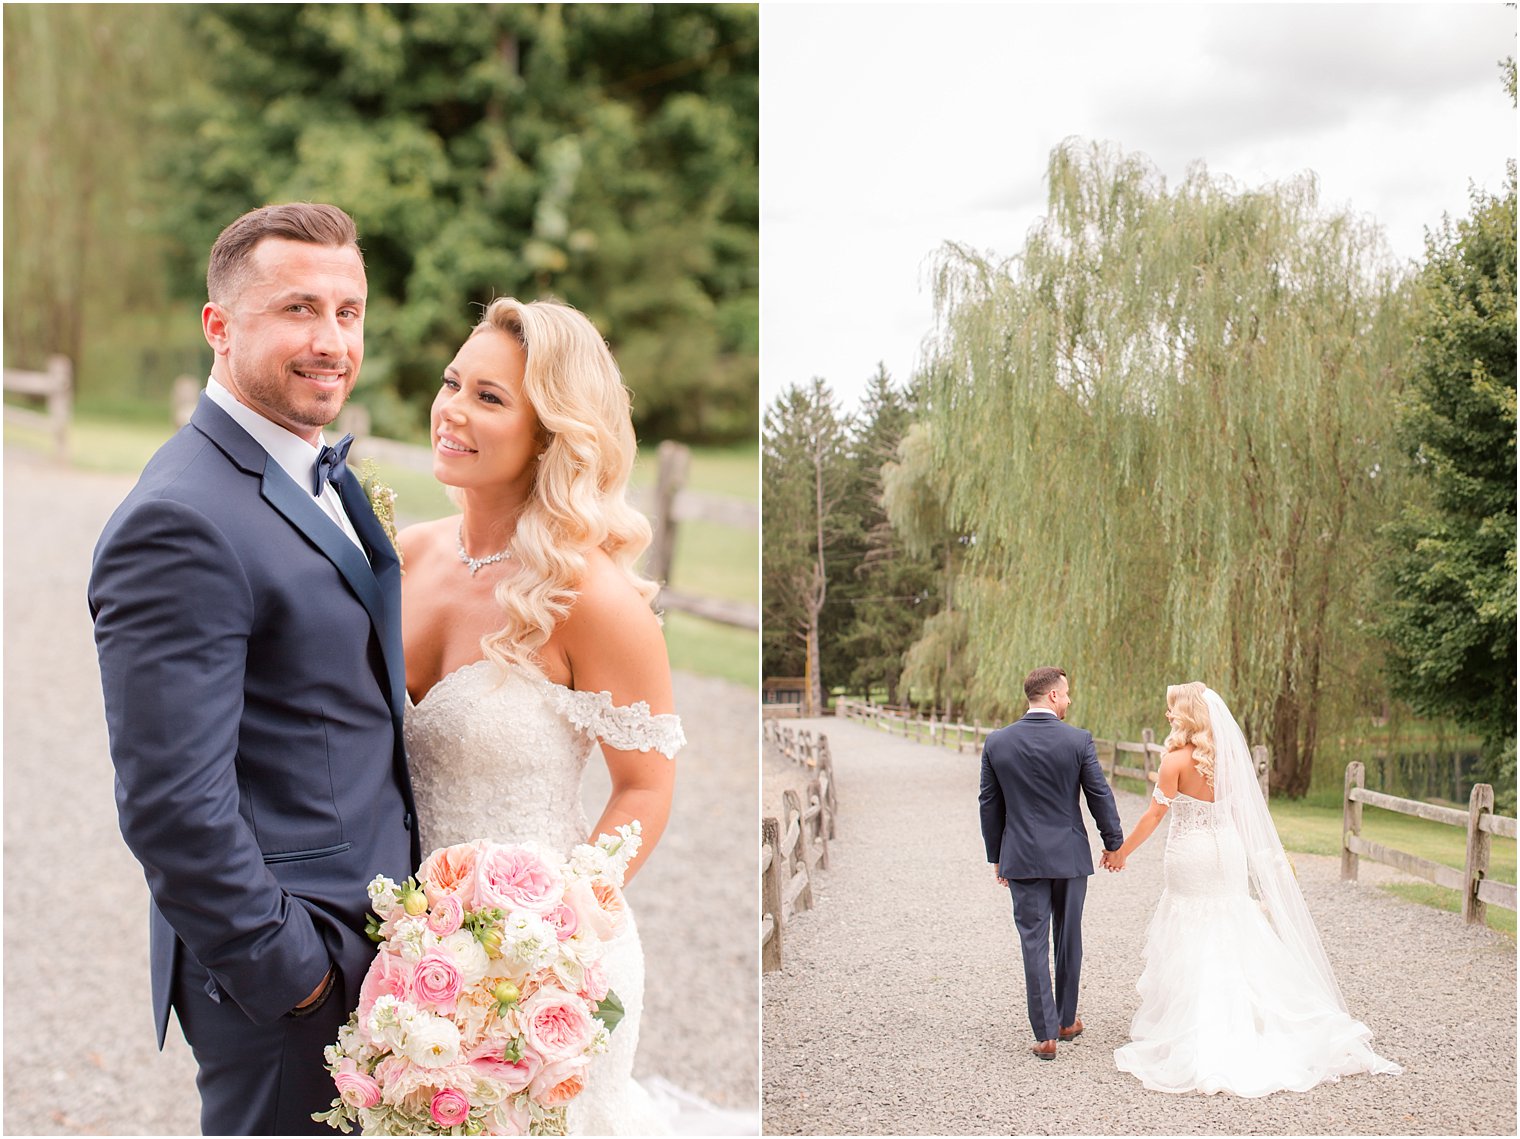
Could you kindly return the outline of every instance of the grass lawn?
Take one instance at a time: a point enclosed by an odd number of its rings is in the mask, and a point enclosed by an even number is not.
[[[692,521],[681,526],[670,580],[675,584],[698,592],[741,601],[759,602],[759,533]],[[681,613],[670,613],[665,628],[671,663],[675,668],[758,688],[758,634]],[[168,421],[132,422],[77,415],[72,426],[70,445],[71,464],[80,469],[135,475],[175,429]],[[755,501],[758,497],[759,448],[748,444],[733,448],[693,448],[688,484],[692,489]],[[439,517],[455,511],[441,486],[430,474],[377,462],[378,476],[397,491],[398,516],[403,524]],[[7,424],[4,430],[5,445],[49,453],[52,443],[45,433]],[[656,467],[653,446],[642,450],[632,478],[635,485],[653,481]]]

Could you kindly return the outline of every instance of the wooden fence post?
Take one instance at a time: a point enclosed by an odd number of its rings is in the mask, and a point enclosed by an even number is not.
[[[1154,731],[1145,727],[1142,731],[1142,743],[1146,746],[1143,755],[1143,764],[1145,779],[1148,785],[1151,781],[1151,753],[1150,749],[1154,744]]]
[[[1342,880],[1357,881],[1359,862],[1358,855],[1352,851],[1348,840],[1350,836],[1360,836],[1362,821],[1362,804],[1353,799],[1351,793],[1353,789],[1363,789],[1365,782],[1365,770],[1362,761],[1352,761],[1346,768],[1343,808],[1343,830],[1341,876]]]
[[[837,797],[831,755],[825,738],[821,752],[819,766],[821,783],[827,808],[828,836],[832,840],[836,835]]]
[[[47,372],[54,386],[47,398],[47,414],[53,426],[57,456],[65,461],[70,453],[68,444],[72,406],[73,370],[70,358],[62,355],[52,355],[48,359]]]
[[[773,816],[762,819],[762,850],[769,852],[770,857],[762,872],[762,971],[772,971],[780,968],[782,961],[782,908],[780,886],[780,867],[783,859],[780,847],[781,834],[778,822]],[[765,925],[769,922],[769,937],[765,937]]]
[[[658,461],[655,510],[655,529],[648,556],[648,576],[663,585],[668,585],[675,550],[677,523],[674,514],[674,500],[686,481],[690,458],[690,450],[681,444],[666,439],[658,447]]]
[[[1493,815],[1494,793],[1490,784],[1475,784],[1470,795],[1465,865],[1464,870],[1465,885],[1462,904],[1462,916],[1466,924],[1485,924],[1487,904],[1478,896],[1478,885],[1488,873],[1491,842],[1489,833],[1481,828],[1480,822],[1484,815]]]
[[[829,869],[828,839],[829,823],[829,813],[821,783],[818,778],[814,778],[806,785],[809,802],[809,810],[817,809],[816,833],[819,843],[818,864],[819,868],[825,870]]]
[[[788,877],[792,876],[792,871],[799,861],[804,882],[797,900],[799,909],[808,910],[813,908],[814,902],[812,890],[811,871],[808,858],[808,829],[805,811],[798,794],[793,788],[783,791],[783,806],[787,832],[790,832],[792,816],[796,816],[799,834],[796,842],[788,856]]]

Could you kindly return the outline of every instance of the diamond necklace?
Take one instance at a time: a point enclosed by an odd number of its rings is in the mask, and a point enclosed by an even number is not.
[[[459,559],[468,567],[472,577],[483,567],[499,562],[511,556],[510,547],[505,548],[496,554],[480,558],[473,558],[468,555],[463,543],[462,519],[459,526],[457,541],[457,548]]]

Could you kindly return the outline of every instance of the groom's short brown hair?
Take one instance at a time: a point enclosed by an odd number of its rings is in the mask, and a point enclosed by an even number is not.
[[[1062,678],[1067,676],[1065,670],[1055,667],[1040,667],[1029,673],[1024,682],[1024,689],[1027,700],[1032,701],[1054,689]]]
[[[336,206],[318,203],[294,203],[266,206],[246,213],[227,226],[213,245],[208,262],[207,277],[207,299],[220,304],[229,304],[242,289],[252,251],[263,239],[272,237],[337,248],[353,246],[362,259],[355,222],[346,212]]]

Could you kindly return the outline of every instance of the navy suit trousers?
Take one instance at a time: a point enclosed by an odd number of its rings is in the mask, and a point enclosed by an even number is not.
[[[1081,920],[1087,885],[1087,876],[1068,878],[1011,879],[1009,883],[1023,958],[1028,1014],[1036,1041],[1057,1040],[1059,1027],[1070,1027],[1076,1019],[1082,957]],[[1049,964],[1052,932],[1054,936],[1054,992]]]

